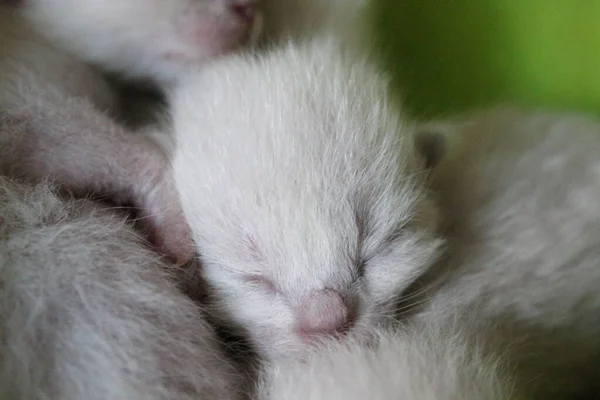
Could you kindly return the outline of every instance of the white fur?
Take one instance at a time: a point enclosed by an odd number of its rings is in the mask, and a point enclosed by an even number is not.
[[[180,292],[173,277],[183,271],[169,270],[156,254],[144,246],[143,241],[123,219],[109,210],[103,210],[88,201],[62,200],[45,184],[30,187],[14,183],[0,177],[0,336],[2,340],[0,364],[0,398],[27,400],[111,400],[239,399],[240,376],[225,357],[210,326],[205,321],[201,309]]]
[[[433,325],[416,329],[401,331],[383,331],[378,333],[376,346],[354,341],[332,343],[309,357],[304,362],[278,363],[265,367],[256,398],[263,400],[361,400],[365,399],[382,400],[404,399],[409,400],[508,400],[521,398],[514,390],[514,385],[510,378],[511,370],[504,358],[490,353],[477,344],[469,330],[461,326],[443,327]]]
[[[340,294],[356,318],[355,331],[393,319],[395,297],[435,260],[441,242],[435,234],[437,215],[426,189],[423,163],[414,150],[410,137],[412,130],[388,96],[386,77],[352,44],[334,34],[325,34],[273,48],[261,55],[238,55],[214,64],[186,81],[172,96],[173,118],[176,142],[173,166],[181,201],[204,264],[203,274],[214,287],[219,315],[246,329],[261,352],[274,357],[304,351],[308,345],[298,334],[298,315],[317,291],[332,289]]]
[[[173,83],[188,67],[201,64],[223,54],[234,50],[254,37],[254,25],[259,19],[242,18],[235,10],[236,4],[255,8],[257,1],[253,0],[131,0],[125,1],[101,0],[25,0],[22,8],[24,15],[43,35],[78,57],[107,69],[121,73],[131,78],[147,79],[164,84]]]
[[[436,170],[434,181],[444,205],[445,231],[448,241],[449,256],[433,271],[434,289],[426,292],[429,303],[421,313],[420,319],[439,320],[451,311],[470,315],[484,325],[490,323],[501,326],[507,343],[515,347],[521,370],[521,380],[533,389],[540,398],[574,398],[577,392],[598,394],[589,386],[596,384],[600,363],[600,196],[600,121],[589,117],[540,111],[533,112],[510,109],[497,109],[423,128],[434,132],[438,131],[448,138],[448,154]]]

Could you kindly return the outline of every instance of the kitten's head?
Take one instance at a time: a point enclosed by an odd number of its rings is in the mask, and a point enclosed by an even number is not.
[[[325,37],[303,44],[287,46],[258,57],[238,56],[222,61],[190,78],[172,97],[176,149],[173,163],[177,186],[204,265],[204,275],[213,288],[217,315],[244,329],[261,352],[273,358],[300,352],[323,337],[354,333],[393,319],[401,292],[436,260],[442,241],[437,237],[438,212],[426,186],[427,170],[425,161],[414,145],[411,126],[405,122],[387,95],[387,82],[375,68],[336,41]]]
[[[135,78],[167,84],[178,78],[182,71],[194,65],[201,64],[222,54],[227,53],[253,40],[260,23],[257,0],[63,0],[23,0],[21,7],[27,17],[37,26],[39,31],[62,47],[89,61],[107,69]]]

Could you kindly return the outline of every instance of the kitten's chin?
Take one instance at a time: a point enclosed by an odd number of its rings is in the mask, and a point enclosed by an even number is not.
[[[310,350],[312,345],[304,340],[298,335],[291,332],[275,332],[271,330],[262,332],[257,335],[254,340],[257,351],[265,358],[272,361],[294,359],[302,359]]]
[[[325,348],[349,342],[367,345],[377,342],[378,335],[377,334],[378,330],[367,331],[352,329],[345,334],[335,335],[326,335],[309,337],[303,336],[290,332],[285,333],[281,332],[276,336],[272,331],[267,334],[262,335],[254,340],[255,346],[259,354],[264,358],[270,361],[279,361],[288,360],[301,361],[306,359],[313,354],[321,352]]]

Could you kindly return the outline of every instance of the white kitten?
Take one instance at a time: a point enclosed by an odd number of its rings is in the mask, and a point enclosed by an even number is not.
[[[217,62],[190,78],[171,96],[176,140],[173,167],[182,204],[203,261],[203,274],[214,287],[218,315],[244,328],[262,353],[274,358],[304,351],[307,345],[322,337],[357,331],[394,319],[395,301],[402,291],[436,259],[441,242],[436,235],[437,213],[425,186],[425,169],[412,144],[412,129],[387,95],[387,81],[366,55],[334,33],[275,47],[260,55],[241,55]]]

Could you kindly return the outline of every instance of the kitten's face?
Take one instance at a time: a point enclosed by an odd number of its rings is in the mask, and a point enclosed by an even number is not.
[[[372,193],[366,196],[352,191],[335,201],[327,195],[305,196],[299,189],[297,198],[275,196],[247,207],[247,213],[230,216],[240,224],[230,226],[231,221],[222,221],[212,233],[214,240],[207,236],[198,241],[200,251],[205,250],[201,257],[204,262],[204,275],[214,288],[215,305],[224,318],[245,329],[261,353],[274,357],[303,352],[310,343],[318,339],[350,333],[366,333],[374,327],[392,322],[397,316],[397,303],[404,289],[431,265],[437,256],[440,244],[434,233],[437,221],[435,208],[425,195],[408,184],[396,193]],[[192,223],[198,227],[199,220]]]
[[[22,5],[26,13],[35,20],[42,33],[83,58],[108,69],[136,78],[148,79],[163,84],[171,83],[186,69],[194,65],[201,64],[222,54],[230,52],[254,39],[259,24],[257,0],[129,0],[125,1],[105,0],[29,0]]]
[[[289,49],[254,62],[238,58],[214,67],[187,83],[173,98],[177,150],[173,165],[185,215],[193,229],[205,276],[214,289],[216,314],[244,329],[262,354],[275,358],[301,352],[320,338],[359,332],[393,319],[400,293],[435,261],[441,242],[436,235],[438,212],[427,192],[425,164],[415,151],[410,135],[411,129],[398,118],[396,109],[388,103],[379,75],[363,64],[332,60],[326,45],[323,51]]]

